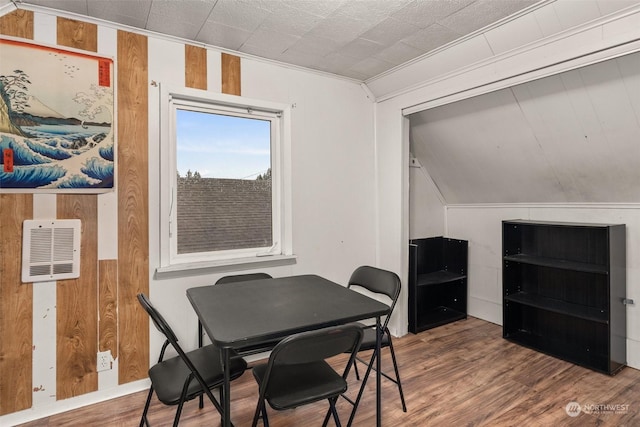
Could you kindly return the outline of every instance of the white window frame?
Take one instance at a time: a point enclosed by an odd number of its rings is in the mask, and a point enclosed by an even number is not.
[[[160,84],[160,174],[159,178],[160,220],[160,265],[156,272],[160,273],[247,264],[247,268],[251,268],[254,263],[279,262],[294,259],[291,246],[290,133],[291,109],[289,105],[270,102],[188,88],[175,88]],[[230,113],[240,117],[268,120],[272,121],[271,132],[272,208],[272,224],[273,246],[269,248],[254,248],[184,254],[177,254],[177,213],[176,116],[175,111],[181,107],[191,110],[220,114]]]

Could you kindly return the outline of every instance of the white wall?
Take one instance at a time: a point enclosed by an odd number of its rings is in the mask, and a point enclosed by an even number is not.
[[[291,166],[293,233],[293,252],[298,257],[294,265],[257,268],[274,276],[311,273],[320,275],[345,285],[351,273],[358,265],[375,263],[374,217],[373,106],[357,83],[285,67],[244,57],[241,62],[242,95],[249,98],[292,105],[292,151]],[[183,277],[151,279],[150,297],[175,328],[178,336],[190,346],[195,345],[197,319],[184,294],[189,287],[212,284],[222,275],[233,274],[233,269],[202,275],[193,274]],[[149,39],[149,79],[162,84],[181,85],[184,80],[182,44],[171,41]],[[159,152],[156,124],[157,93],[150,97],[150,169],[150,206],[158,206],[158,162]],[[152,233],[150,258],[151,278],[159,264],[158,253],[158,236]],[[152,330],[151,359],[155,359],[160,344],[158,335]],[[158,212],[152,211],[150,215],[150,230],[159,229]],[[210,50],[207,55],[215,56],[220,54]]]
[[[377,194],[379,259],[381,263],[399,273],[406,284],[407,272],[407,254],[401,248],[409,239],[408,220],[420,213],[410,213],[406,180],[408,165],[408,145],[403,127],[403,116],[452,102],[633,52],[640,50],[640,1],[620,2],[559,0],[544,5],[531,14],[519,17],[504,25],[479,34],[447,49],[413,62],[406,67],[366,82],[379,101],[376,106],[376,126],[377,178],[382,184]],[[501,323],[500,238],[500,219],[533,217],[540,212],[518,204],[503,205],[495,211],[482,209],[445,207],[445,234],[470,240],[469,314],[497,323]],[[617,205],[580,206],[576,211],[572,205],[563,205],[553,210],[554,219],[598,218],[598,222],[631,222],[640,207],[632,205],[624,207],[625,221],[621,221]],[[628,308],[629,332],[628,361],[631,366],[640,367],[637,339],[640,329],[634,329],[632,323],[636,316],[633,308]],[[634,280],[632,249],[627,254],[629,293],[631,299],[639,286]],[[407,333],[406,312],[404,316],[397,316],[392,325],[397,333]],[[628,241],[640,240],[635,227],[629,227],[627,237]],[[430,209],[438,210],[440,202],[434,199]],[[400,298],[406,311],[406,288]]]
[[[407,262],[409,179],[408,166],[409,144],[403,110],[425,103],[424,108],[473,93],[483,93],[501,85],[516,83],[541,65],[549,65],[548,72],[572,65],[557,62],[604,49],[602,55],[635,48],[633,44],[620,45],[640,38],[640,7],[605,18],[602,17],[623,7],[638,5],[638,1],[582,1],[560,0],[536,10],[533,23],[530,16],[477,37],[368,84],[380,101],[373,106],[356,83],[246,58],[242,60],[242,91],[245,96],[296,105],[293,109],[292,149],[293,249],[299,261],[294,265],[262,269],[275,276],[313,272],[344,284],[356,265],[372,264],[398,272],[406,284]],[[492,321],[500,320],[496,296],[499,270],[494,270],[498,217],[553,217],[631,223],[629,242],[638,241],[637,209],[616,206],[542,209],[508,205],[495,210],[447,208],[445,234],[470,235],[471,292],[470,313]],[[150,296],[166,316],[187,348],[196,344],[196,318],[184,294],[188,287],[210,284],[227,271],[214,274],[151,281]],[[112,377],[99,382],[99,392],[58,402],[34,398],[34,409],[0,418],[0,423],[10,425],[146,387],[144,382],[115,387]],[[181,43],[149,37],[149,80],[184,84],[184,56]],[[157,93],[150,87],[150,138],[149,143],[150,207],[158,206],[158,176]],[[115,196],[100,195],[99,236],[112,234],[116,228]],[[150,209],[150,277],[159,263],[158,214]],[[55,34],[52,16],[35,13],[36,40],[53,43]],[[54,342],[47,337],[54,323],[34,322],[34,337],[44,354],[55,354]],[[115,30],[99,26],[98,53],[114,54]],[[640,330],[629,328],[629,365],[640,367]],[[402,291],[399,312],[391,326],[399,334],[407,333],[406,288]],[[210,90],[219,91],[218,54],[209,51]],[[639,301],[637,265],[628,260],[629,297]],[[55,198],[33,198],[37,216],[55,213]],[[34,368],[34,385],[43,377],[50,390],[55,390],[54,379],[40,368]],[[117,244],[100,245],[101,256],[112,257]],[[156,358],[159,338],[152,333],[151,358]],[[563,31],[586,22],[584,30],[570,34]],[[638,324],[635,309],[629,311],[629,325]],[[45,300],[34,303],[34,310],[49,309]],[[627,258],[631,261],[639,248],[630,245]],[[535,41],[549,36],[542,44]]]
[[[292,111],[292,148],[290,170],[292,189],[293,249],[298,261],[293,265],[259,268],[275,277],[294,274],[318,274],[344,285],[356,266],[376,263],[373,111],[375,107],[357,82],[253,59],[243,58],[241,64],[243,96],[286,104],[294,104]],[[186,276],[161,279],[155,278],[155,269],[159,264],[159,163],[159,91],[151,82],[184,86],[184,45],[180,41],[149,36],[148,49],[149,69],[149,144],[150,298],[171,324],[185,348],[195,348],[197,340],[197,318],[184,293],[190,287],[212,284],[221,276],[234,273],[233,269],[206,274],[192,273]],[[148,381],[140,381],[122,386],[117,385],[117,368],[99,374],[99,391],[58,402],[49,390],[55,390],[55,360],[50,360],[55,353],[55,312],[50,312],[55,298],[55,285],[45,288],[43,292],[34,293],[34,342],[38,351],[34,353],[34,384],[46,386],[47,393],[34,394],[34,407],[28,410],[0,417],[0,425],[12,425],[146,388]],[[112,193],[99,196],[99,249],[101,257],[117,258],[117,214],[117,197]],[[56,44],[55,16],[35,13],[36,41]],[[211,91],[220,92],[220,53],[214,49],[208,49],[208,84]],[[99,25],[98,53],[116,56],[116,30]],[[36,217],[56,216],[55,197],[36,195],[34,199]],[[150,363],[156,361],[162,341],[156,330],[151,326]]]
[[[469,240],[468,301],[469,314],[502,325],[502,221],[510,219],[528,219],[542,221],[562,221],[592,223],[626,224],[627,236],[627,298],[635,300],[636,304],[627,306],[627,365],[640,369],[640,206],[636,204],[624,205],[576,205],[522,205],[448,206],[447,211],[447,233]]]
[[[416,159],[413,159],[413,163],[409,169],[409,238],[413,239],[444,235],[445,225],[445,218],[444,201],[440,192],[429,175]]]
[[[292,147],[290,171],[292,187],[293,249],[298,261],[293,265],[257,268],[275,277],[294,274],[318,274],[345,285],[352,271],[359,265],[375,263],[374,217],[373,106],[359,85],[349,81],[316,74],[244,57],[241,62],[242,95],[249,98],[292,105]],[[208,274],[190,274],[184,277],[154,278],[155,269],[159,264],[158,233],[151,233],[150,252],[151,283],[150,297],[174,327],[178,336],[188,347],[196,344],[197,318],[185,296],[186,288],[212,284],[221,276],[235,273],[230,269]],[[179,42],[149,39],[149,80],[174,86],[184,84],[183,46]],[[159,151],[157,129],[157,90],[150,88],[150,206],[158,206]],[[156,360],[161,338],[152,329],[151,360]],[[159,230],[158,212],[150,211],[150,230]],[[209,50],[208,55],[215,58],[219,53]]]
[[[358,84],[271,65],[258,61],[242,60],[242,94],[251,97],[292,104],[292,178],[294,251],[298,256],[298,262],[292,271],[298,273],[313,272],[344,284],[351,273],[360,264],[375,262],[374,164],[373,105]]]

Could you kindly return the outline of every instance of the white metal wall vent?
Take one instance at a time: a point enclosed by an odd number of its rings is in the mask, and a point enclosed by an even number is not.
[[[22,271],[22,282],[27,283],[31,282],[61,280],[79,277],[81,221],[77,218],[67,220],[25,220],[23,224],[23,248]]]

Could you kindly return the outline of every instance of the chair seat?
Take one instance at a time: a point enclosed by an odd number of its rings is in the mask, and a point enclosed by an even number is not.
[[[340,395],[347,390],[347,383],[330,365],[323,361],[316,361],[308,363],[280,366],[277,372],[273,372],[269,380],[269,393],[264,396],[271,407],[277,410],[288,409]],[[262,384],[267,367],[267,363],[253,367],[253,373],[258,384]]]
[[[376,345],[376,339],[375,326],[370,326],[360,323],[356,323],[364,328],[364,335],[362,343],[360,347],[360,351],[371,350],[375,349]],[[381,348],[388,347],[389,345],[389,336],[386,332],[382,335],[381,344]]]
[[[174,405],[179,403],[185,379],[192,373],[180,357],[175,357],[161,362],[153,366],[149,371],[149,375],[158,398],[163,403],[167,405]],[[223,373],[221,368],[220,349],[212,344],[187,353],[188,357],[193,363],[207,384],[223,384]],[[244,372],[247,366],[246,361],[236,354],[232,353],[230,369],[230,380],[237,378]],[[202,393],[202,387],[194,377],[189,384],[186,400],[190,400]]]

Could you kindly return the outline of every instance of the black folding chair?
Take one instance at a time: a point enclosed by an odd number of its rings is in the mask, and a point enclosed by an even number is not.
[[[211,392],[215,389],[221,388],[224,378],[220,356],[220,350],[215,345],[210,345],[185,353],[179,344],[176,336],[164,318],[153,306],[145,294],[137,294],[138,301],[149,315],[155,326],[166,338],[161,350],[158,362],[149,369],[149,377],[151,381],[151,385],[139,426],[149,425],[147,414],[154,390],[159,400],[166,405],[178,405],[173,425],[177,426],[185,402],[206,394],[222,416],[223,410],[218,401]],[[230,361],[230,380],[234,380],[242,375],[246,369],[246,362],[240,357],[236,355]],[[163,361],[165,351],[170,344],[179,355]]]
[[[224,276],[219,279],[215,282],[215,286],[220,284],[265,279],[270,279],[273,277],[266,273],[251,273],[234,275]],[[263,352],[270,351],[276,343],[267,343],[265,344],[258,345],[248,348],[242,350],[243,355],[249,355]],[[204,334],[203,327],[199,319],[198,322],[198,347],[203,347]],[[199,401],[199,408],[203,408],[204,402],[203,395],[201,395]]]
[[[397,363],[390,332],[389,333],[388,324],[400,293],[401,286],[401,282],[399,278],[395,273],[374,267],[366,266],[361,266],[354,271],[349,280],[348,284],[348,288],[360,287],[374,295],[386,296],[390,301],[390,306],[389,311],[381,327],[381,349],[389,347],[395,373],[395,379],[383,372],[380,372],[381,375],[393,382],[397,385],[400,396],[403,412],[407,411],[402,387]],[[376,349],[376,330],[375,325],[368,325],[357,323],[364,329],[364,335],[362,343],[359,351],[372,350]],[[374,351],[368,363],[357,356],[356,360],[369,366],[363,379],[365,383],[371,370],[375,370],[374,363],[377,356]],[[362,387],[357,397],[355,402],[345,396],[342,396],[357,407],[364,387]],[[358,379],[360,379],[358,371],[357,364],[354,364],[354,370]]]
[[[255,366],[252,371],[259,386],[259,397],[253,420],[252,426],[256,427],[259,418],[262,417],[264,426],[269,427],[266,402],[275,410],[285,410],[327,399],[330,406],[324,421],[323,427],[328,423],[328,419],[332,416],[337,426],[341,426],[335,405],[337,398],[347,390],[346,378],[355,358],[363,336],[362,328],[353,324],[300,333],[286,338],[275,346],[267,363]],[[342,353],[351,353],[341,376],[328,364],[326,359]]]
[[[266,273],[246,273],[248,274],[231,275],[222,277],[216,281],[215,285],[227,283],[234,283],[238,282],[255,280],[266,279],[270,279],[273,277]],[[200,321],[198,321],[198,344],[201,348],[203,344],[203,329],[202,325]],[[258,353],[257,349],[253,350],[250,349],[243,353],[247,354],[254,353]]]

